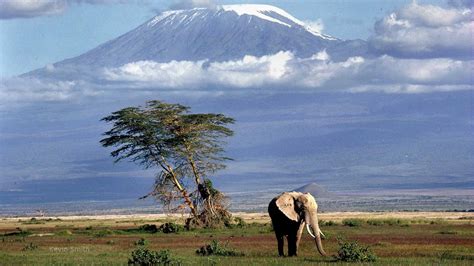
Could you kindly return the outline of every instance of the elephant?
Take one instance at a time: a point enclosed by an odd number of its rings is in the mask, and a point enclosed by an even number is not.
[[[313,196],[309,193],[293,192],[285,192],[272,199],[268,207],[269,214],[272,221],[273,228],[277,239],[279,256],[284,256],[283,248],[284,242],[284,238],[286,235],[288,248],[288,256],[297,256],[299,244],[305,225],[308,232],[314,239],[317,249],[322,256],[326,256],[321,240],[321,235],[324,236],[319,227],[317,213],[318,206]],[[314,233],[311,232],[311,228]]]

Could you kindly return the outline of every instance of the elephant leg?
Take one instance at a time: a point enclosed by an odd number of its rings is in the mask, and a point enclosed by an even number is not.
[[[278,246],[278,250],[279,256],[284,256],[283,245],[284,247],[284,236],[282,235],[277,235],[276,238],[277,238]]]
[[[288,256],[295,256],[297,255],[297,251],[296,240],[297,242],[296,236],[295,234],[292,234],[288,235]]]
[[[302,234],[304,230],[305,224],[304,220],[300,225],[297,232],[296,237],[296,250],[295,255],[297,255],[299,247],[300,242],[302,237]]]

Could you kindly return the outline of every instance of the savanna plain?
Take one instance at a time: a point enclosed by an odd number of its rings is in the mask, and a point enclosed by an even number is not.
[[[183,227],[184,217],[177,215],[66,216],[62,217],[20,217],[0,219],[0,265],[126,265],[131,257],[132,252],[138,249],[156,251],[169,250],[165,255],[173,262],[185,265],[331,265],[348,263],[339,261],[334,257],[339,251],[342,242],[356,242],[362,247],[368,247],[377,258],[369,264],[392,265],[474,265],[474,213],[464,212],[371,212],[364,213],[343,212],[339,213],[320,213],[321,228],[326,237],[323,241],[324,247],[329,256],[323,257],[318,254],[310,236],[305,231],[301,242],[298,257],[278,257],[275,238],[269,217],[264,213],[234,213],[234,223],[219,229],[203,229],[187,230]],[[195,251],[213,244],[233,252],[219,255],[199,254]]]

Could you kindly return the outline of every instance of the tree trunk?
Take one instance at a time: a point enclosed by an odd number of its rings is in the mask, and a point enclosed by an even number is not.
[[[186,204],[188,205],[194,218],[198,221],[198,214],[196,208],[188,194],[186,190],[180,183],[177,178],[177,176],[174,171],[172,167],[168,164],[164,158],[162,156],[162,160],[164,164],[165,164],[167,169],[165,169],[172,177],[172,181],[175,186],[182,195]]]

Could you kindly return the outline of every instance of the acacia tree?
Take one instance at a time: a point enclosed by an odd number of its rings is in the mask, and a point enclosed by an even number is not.
[[[180,203],[177,208],[188,207],[195,223],[208,222],[209,218],[223,214],[228,215],[226,208],[221,204],[214,203],[223,199],[223,195],[212,187],[212,182],[208,179],[209,175],[225,167],[224,161],[231,159],[224,156],[224,138],[233,135],[233,131],[226,126],[234,122],[234,120],[221,114],[208,113],[204,114],[189,114],[189,107],[178,104],[170,104],[159,101],[150,101],[143,107],[130,107],[119,110],[104,118],[102,120],[113,124],[112,128],[103,134],[107,137],[101,140],[103,147],[115,147],[116,149],[111,152],[111,156],[116,158],[115,163],[124,159],[129,159],[147,168],[157,168],[158,170],[153,191],[145,196],[153,196],[169,207],[176,202]]]

